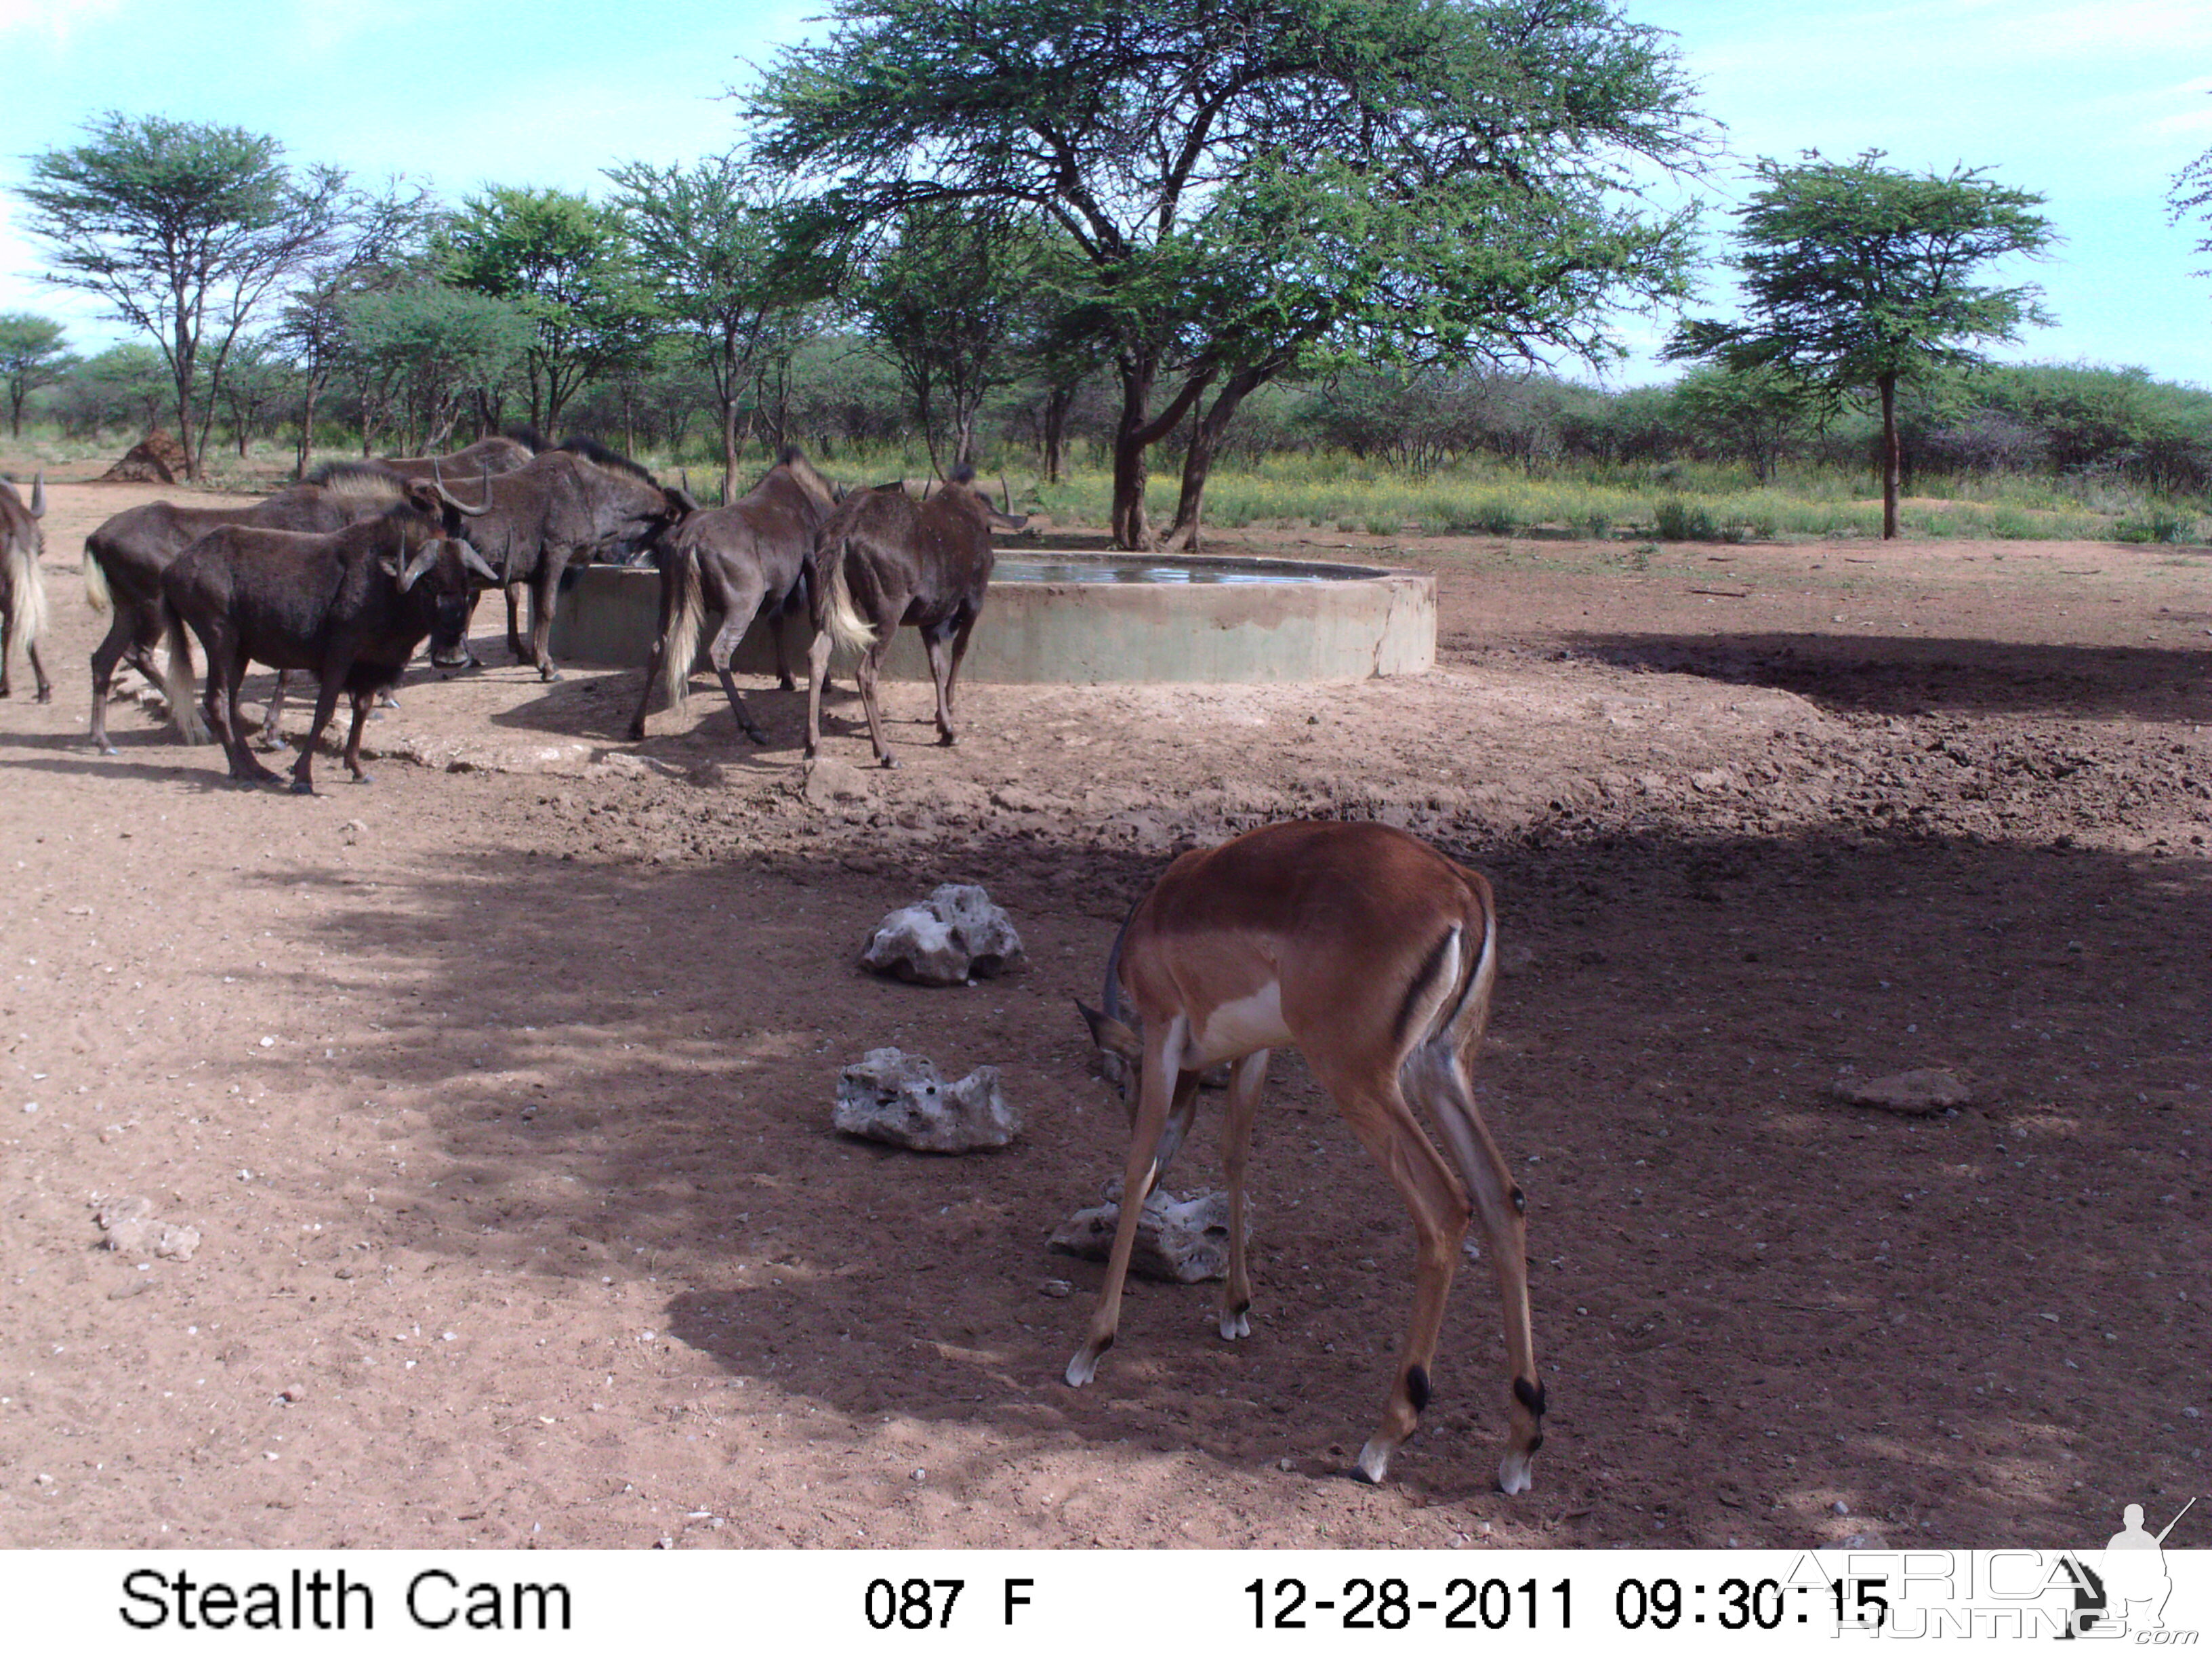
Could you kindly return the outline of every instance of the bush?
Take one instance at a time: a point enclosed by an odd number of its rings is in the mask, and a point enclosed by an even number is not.
[[[1668,497],[1656,503],[1654,532],[1662,541],[1714,541],[1722,539],[1722,528],[1705,506],[1688,503],[1677,497]]]

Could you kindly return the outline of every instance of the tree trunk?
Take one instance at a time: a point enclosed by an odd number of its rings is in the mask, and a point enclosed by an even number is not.
[[[1243,369],[1232,375],[1209,408],[1195,420],[1184,462],[1181,492],[1176,520],[1161,546],[1194,552],[1199,551],[1203,497],[1219,438],[1243,399],[1273,374],[1272,368]]]
[[[1882,436],[1881,441],[1883,512],[1882,537],[1885,540],[1896,538],[1899,533],[1899,509],[1900,455],[1895,408],[1896,376],[1893,374],[1881,376],[1878,380],[1882,416]]]
[[[1060,483],[1065,464],[1066,422],[1074,394],[1073,387],[1048,389],[1044,412],[1042,468],[1047,483]]]
[[[721,400],[721,442],[723,464],[720,500],[725,503],[733,499],[733,489],[737,471],[738,444],[738,403],[732,380],[731,390],[723,395]]]
[[[304,388],[301,431],[296,453],[295,480],[304,480],[313,450],[315,414],[319,387],[311,377]]]

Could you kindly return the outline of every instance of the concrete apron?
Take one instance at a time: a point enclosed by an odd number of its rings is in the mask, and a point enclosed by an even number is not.
[[[994,583],[973,635],[962,679],[995,684],[1286,683],[1345,680],[1426,672],[1435,663],[1436,592],[1432,577],[1384,570],[1372,576],[1280,583]],[[654,570],[592,565],[559,601],[550,643],[556,660],[643,668],[648,662],[659,625],[659,576]],[[927,680],[928,671],[918,634],[901,629],[884,670],[889,678]],[[738,672],[773,674],[773,647],[765,621],[754,624],[732,662]],[[793,673],[804,684],[811,626],[800,614],[786,620],[787,648]],[[711,612],[702,635],[701,667],[720,616]]]

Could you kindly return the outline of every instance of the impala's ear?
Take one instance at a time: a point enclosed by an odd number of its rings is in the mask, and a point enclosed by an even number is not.
[[[1141,1044],[1135,1032],[1127,1024],[1109,1017],[1076,1000],[1075,1005],[1088,1026],[1095,1044],[1102,1050],[1135,1062],[1141,1060]]]

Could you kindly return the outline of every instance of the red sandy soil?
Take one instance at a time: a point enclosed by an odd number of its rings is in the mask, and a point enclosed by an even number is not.
[[[641,746],[621,743],[638,676],[580,669],[547,687],[483,636],[489,671],[444,682],[419,669],[374,735],[372,787],[323,759],[314,799],[232,787],[216,749],[179,746],[144,706],[116,707],[117,757],[88,750],[86,656],[100,625],[76,593],[82,533],[155,489],[59,484],[46,521],[56,702],[0,704],[0,1545],[1589,1546],[2084,1543],[2204,1482],[2212,1029],[2212,562],[2201,550],[1989,543],[1692,547],[1247,532],[1221,545],[1418,566],[1441,582],[1440,666],[1408,679],[1293,688],[966,688],[961,746],[931,747],[926,687],[889,690],[901,771],[874,773],[847,698],[810,799],[799,769],[799,696],[753,696],[775,742],[744,744],[709,680]],[[1061,1384],[1101,1270],[1046,1253],[1046,1236],[1118,1170],[1124,1141],[1069,998],[1093,995],[1115,922],[1176,849],[1295,816],[1372,817],[1414,830],[1497,879],[1510,964],[1480,1075],[1484,1108],[1529,1196],[1535,1325],[1553,1409],[1531,1494],[1493,1492],[1505,1402],[1495,1288],[1479,1261],[1456,1284],[1426,1421],[1379,1490],[1340,1477],[1380,1409],[1409,1300],[1410,1231],[1397,1200],[1297,1060],[1279,1061],[1255,1142],[1255,1334],[1233,1346],[1211,1334],[1215,1287],[1138,1285],[1094,1387]],[[839,1139],[828,1125],[838,1068],[885,1042],[929,1054],[950,1076],[994,1062],[1028,1128],[1004,1153],[937,1159]],[[1021,973],[967,989],[926,990],[866,978],[854,958],[882,915],[951,878],[986,884],[1028,942]],[[1975,1104],[1921,1120],[1842,1105],[1833,1085],[1920,1066],[1966,1076]],[[188,1262],[105,1251],[94,1212],[120,1194],[202,1236]],[[1170,1187],[1215,1185],[1211,1097]]]

